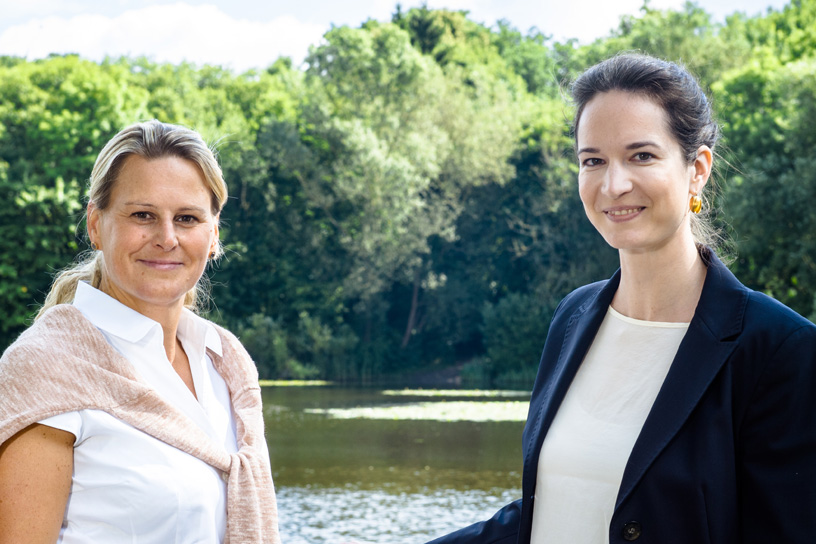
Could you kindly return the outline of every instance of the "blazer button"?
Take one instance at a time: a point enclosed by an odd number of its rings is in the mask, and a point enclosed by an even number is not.
[[[625,524],[623,528],[622,534],[623,538],[627,541],[634,541],[638,539],[642,534],[642,528],[640,523],[636,521],[630,521]]]

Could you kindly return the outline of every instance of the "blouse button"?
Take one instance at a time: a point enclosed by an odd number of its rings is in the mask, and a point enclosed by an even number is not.
[[[641,537],[642,532],[642,528],[640,523],[636,521],[630,521],[625,524],[623,528],[622,534],[623,538],[627,541],[634,541]]]
[[[222,470],[221,474],[221,477],[224,482],[228,482],[229,477],[229,473],[228,472],[224,472]]]

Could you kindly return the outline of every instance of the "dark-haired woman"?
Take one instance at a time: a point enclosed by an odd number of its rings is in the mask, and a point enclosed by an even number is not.
[[[740,284],[711,250],[707,231],[700,215],[719,133],[707,99],[694,78],[678,65],[646,56],[629,54],[614,57],[587,70],[571,87],[575,105],[574,134],[579,165],[579,193],[589,220],[609,244],[620,252],[620,268],[611,279],[579,288],[564,299],[553,316],[533,391],[523,442],[523,498],[503,508],[493,518],[438,539],[432,544],[598,544],[632,542],[659,544],[816,543],[816,326],[781,304]]]

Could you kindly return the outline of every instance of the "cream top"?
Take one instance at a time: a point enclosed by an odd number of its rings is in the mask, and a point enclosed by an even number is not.
[[[689,323],[648,322],[627,317],[610,308],[555,417],[543,443],[538,466],[531,540],[532,544],[560,544],[566,542],[578,544],[608,544],[609,528],[624,470],[633,447],[662,385]]]

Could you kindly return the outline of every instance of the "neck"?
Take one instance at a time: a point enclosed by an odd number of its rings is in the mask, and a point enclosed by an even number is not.
[[[124,291],[117,288],[103,277],[97,288],[126,306],[159,323],[163,330],[163,343],[168,360],[173,362],[175,357],[177,347],[176,338],[179,323],[184,306],[183,297],[165,305],[152,303],[131,295]]]
[[[614,309],[624,315],[634,318],[648,321],[687,322],[691,321],[701,294],[707,269],[698,252],[693,240],[689,238],[685,243],[668,246],[653,251],[636,253],[620,250],[621,272],[621,282],[611,304]]]
[[[177,346],[176,341],[178,326],[184,306],[182,299],[168,305],[160,305],[152,304],[117,290],[103,280],[100,284],[99,289],[116,300],[128,307],[160,324],[163,331],[163,344],[169,361],[174,361]]]
[[[136,309],[142,314],[157,322],[161,325],[163,332],[163,343],[167,357],[170,362],[174,361],[178,347],[177,340],[177,333],[179,323],[183,309],[182,305],[171,307],[167,307],[144,309]]]

